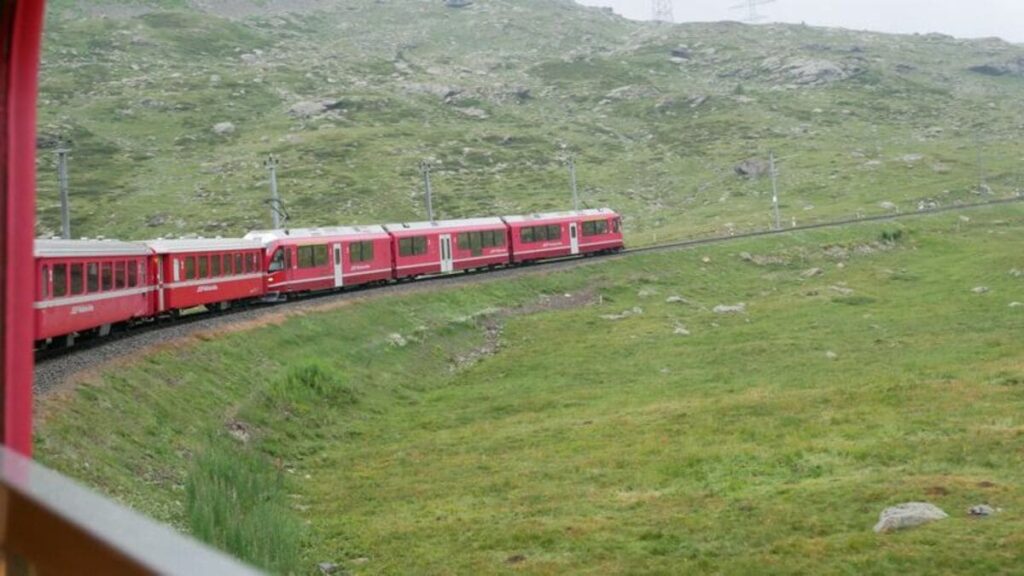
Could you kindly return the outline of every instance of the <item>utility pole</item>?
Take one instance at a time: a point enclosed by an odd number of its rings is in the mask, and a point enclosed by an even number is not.
[[[743,3],[730,7],[730,10],[746,10],[747,14],[746,18],[742,19],[743,22],[752,23],[758,22],[764,20],[766,17],[758,12],[757,7],[766,4],[772,3],[776,0],[746,0]]]
[[[430,176],[430,163],[427,159],[420,162],[420,168],[424,183],[425,199],[427,214],[429,222],[434,223],[435,219],[432,204],[432,190]]]
[[[276,170],[279,163],[278,159],[274,155],[269,155],[263,165],[269,170],[270,181],[271,197],[270,201],[273,225],[273,229],[279,229],[281,225],[281,203],[278,192]]]
[[[69,187],[67,167],[68,154],[70,150],[61,143],[56,151],[58,162],[58,173],[60,193],[61,211],[61,219],[62,225],[61,229],[62,239],[71,239],[70,220],[69,193]]]
[[[770,152],[770,167],[772,182],[772,201],[773,209],[774,227],[776,231],[781,229],[777,180],[777,174],[773,152]]]
[[[652,0],[652,19],[657,22],[674,23],[673,7],[672,0]]]
[[[579,200],[574,157],[569,155],[567,162],[569,170],[573,201],[573,211],[579,211]]]

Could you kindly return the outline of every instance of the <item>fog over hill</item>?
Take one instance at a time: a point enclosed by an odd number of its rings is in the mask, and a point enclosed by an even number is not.
[[[1024,19],[1024,5],[1014,0],[980,0],[969,2],[950,0],[943,2],[928,0],[862,0],[855,2],[836,0],[774,0],[766,5],[757,6],[757,12],[766,22],[785,23],[796,23],[893,33],[942,33],[965,38],[999,37],[1014,42],[1024,42],[1024,32],[1018,24]],[[718,0],[672,1],[676,22],[704,22],[745,19],[748,15],[744,1],[726,2]],[[619,14],[632,19],[647,20],[652,18],[652,2],[641,0],[579,0],[582,5],[611,7]]]

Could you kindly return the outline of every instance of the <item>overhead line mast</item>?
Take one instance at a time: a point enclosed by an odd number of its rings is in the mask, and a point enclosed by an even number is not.
[[[765,20],[767,17],[761,14],[757,11],[757,7],[763,5],[775,2],[777,0],[747,0],[740,4],[730,7],[730,10],[747,10],[747,17],[740,20],[748,23],[753,23]]]
[[[673,7],[672,0],[652,0],[652,20],[660,22],[674,23]]]

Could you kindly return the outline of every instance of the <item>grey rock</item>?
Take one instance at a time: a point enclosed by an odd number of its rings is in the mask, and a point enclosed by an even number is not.
[[[1016,278],[1024,277],[1024,271],[1019,270],[1019,269],[1014,268],[1009,271],[1009,275]]]
[[[338,569],[338,565],[334,563],[328,562],[322,562],[317,565],[317,567],[321,574],[325,575],[329,575],[335,573]]]
[[[844,296],[848,296],[853,294],[854,290],[847,287],[836,285],[832,285],[834,286],[830,286],[830,289]]]
[[[672,303],[689,304],[689,302],[686,298],[676,295],[667,297],[665,301],[667,303]]]
[[[680,46],[675,48],[670,51],[671,56],[677,58],[683,59],[687,59],[691,58],[691,53],[690,49],[686,46]]]
[[[996,510],[991,507],[987,505],[982,504],[970,507],[968,511],[969,515],[974,516],[989,516],[995,514]]]
[[[221,122],[214,125],[213,130],[217,135],[229,135],[234,133],[236,129],[235,125],[230,122]]]
[[[991,290],[986,286],[975,286],[971,291],[976,294],[984,294],[989,292]]]
[[[805,278],[810,278],[818,276],[824,274],[824,270],[820,268],[814,267],[816,268],[811,268],[802,272],[801,276]]]
[[[307,118],[321,114],[327,110],[328,106],[326,102],[308,101],[301,101],[294,104],[289,108],[288,113],[294,117],[303,118]]]
[[[970,67],[969,70],[976,73],[991,76],[1006,76],[1008,75],[1024,77],[1024,57],[1006,62],[998,63],[989,63]]]
[[[893,211],[898,208],[896,204],[892,202],[888,201],[879,202],[879,206],[883,209],[889,211]]]
[[[924,502],[908,502],[884,509],[880,515],[878,523],[872,529],[877,533],[888,533],[918,526],[934,521],[947,518],[948,514],[933,504]]]
[[[408,342],[405,337],[398,333],[390,333],[386,338],[388,342],[393,346],[398,347],[402,347],[406,346]]]
[[[684,336],[688,336],[692,333],[684,326],[680,325],[676,325],[673,331],[674,335]]]
[[[770,164],[767,160],[755,158],[751,158],[743,161],[734,167],[735,173],[740,176],[750,178],[758,178],[767,174],[770,172]]]
[[[838,358],[838,354],[830,350],[826,351],[825,355],[827,359],[832,360],[834,360]]]
[[[1014,301],[1009,304],[1009,307],[1014,308],[1016,308],[1024,306],[1024,303],[1018,302],[1019,301]]]
[[[724,305],[720,304],[715,306],[712,311],[715,313],[723,314],[740,313],[745,313],[746,309],[746,304],[742,302],[734,305]]]
[[[472,107],[467,108],[462,108],[456,109],[462,114],[471,118],[480,119],[485,119],[489,117],[489,114],[485,110],[478,108]]]

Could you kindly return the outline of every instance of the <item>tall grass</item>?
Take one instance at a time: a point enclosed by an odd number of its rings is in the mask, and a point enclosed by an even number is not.
[[[188,527],[193,535],[242,559],[275,573],[287,573],[299,563],[303,527],[290,512],[287,502],[287,491],[282,473],[272,467],[268,460],[258,453],[244,447],[230,445],[227,440],[212,441],[208,449],[195,460],[186,482]]]

